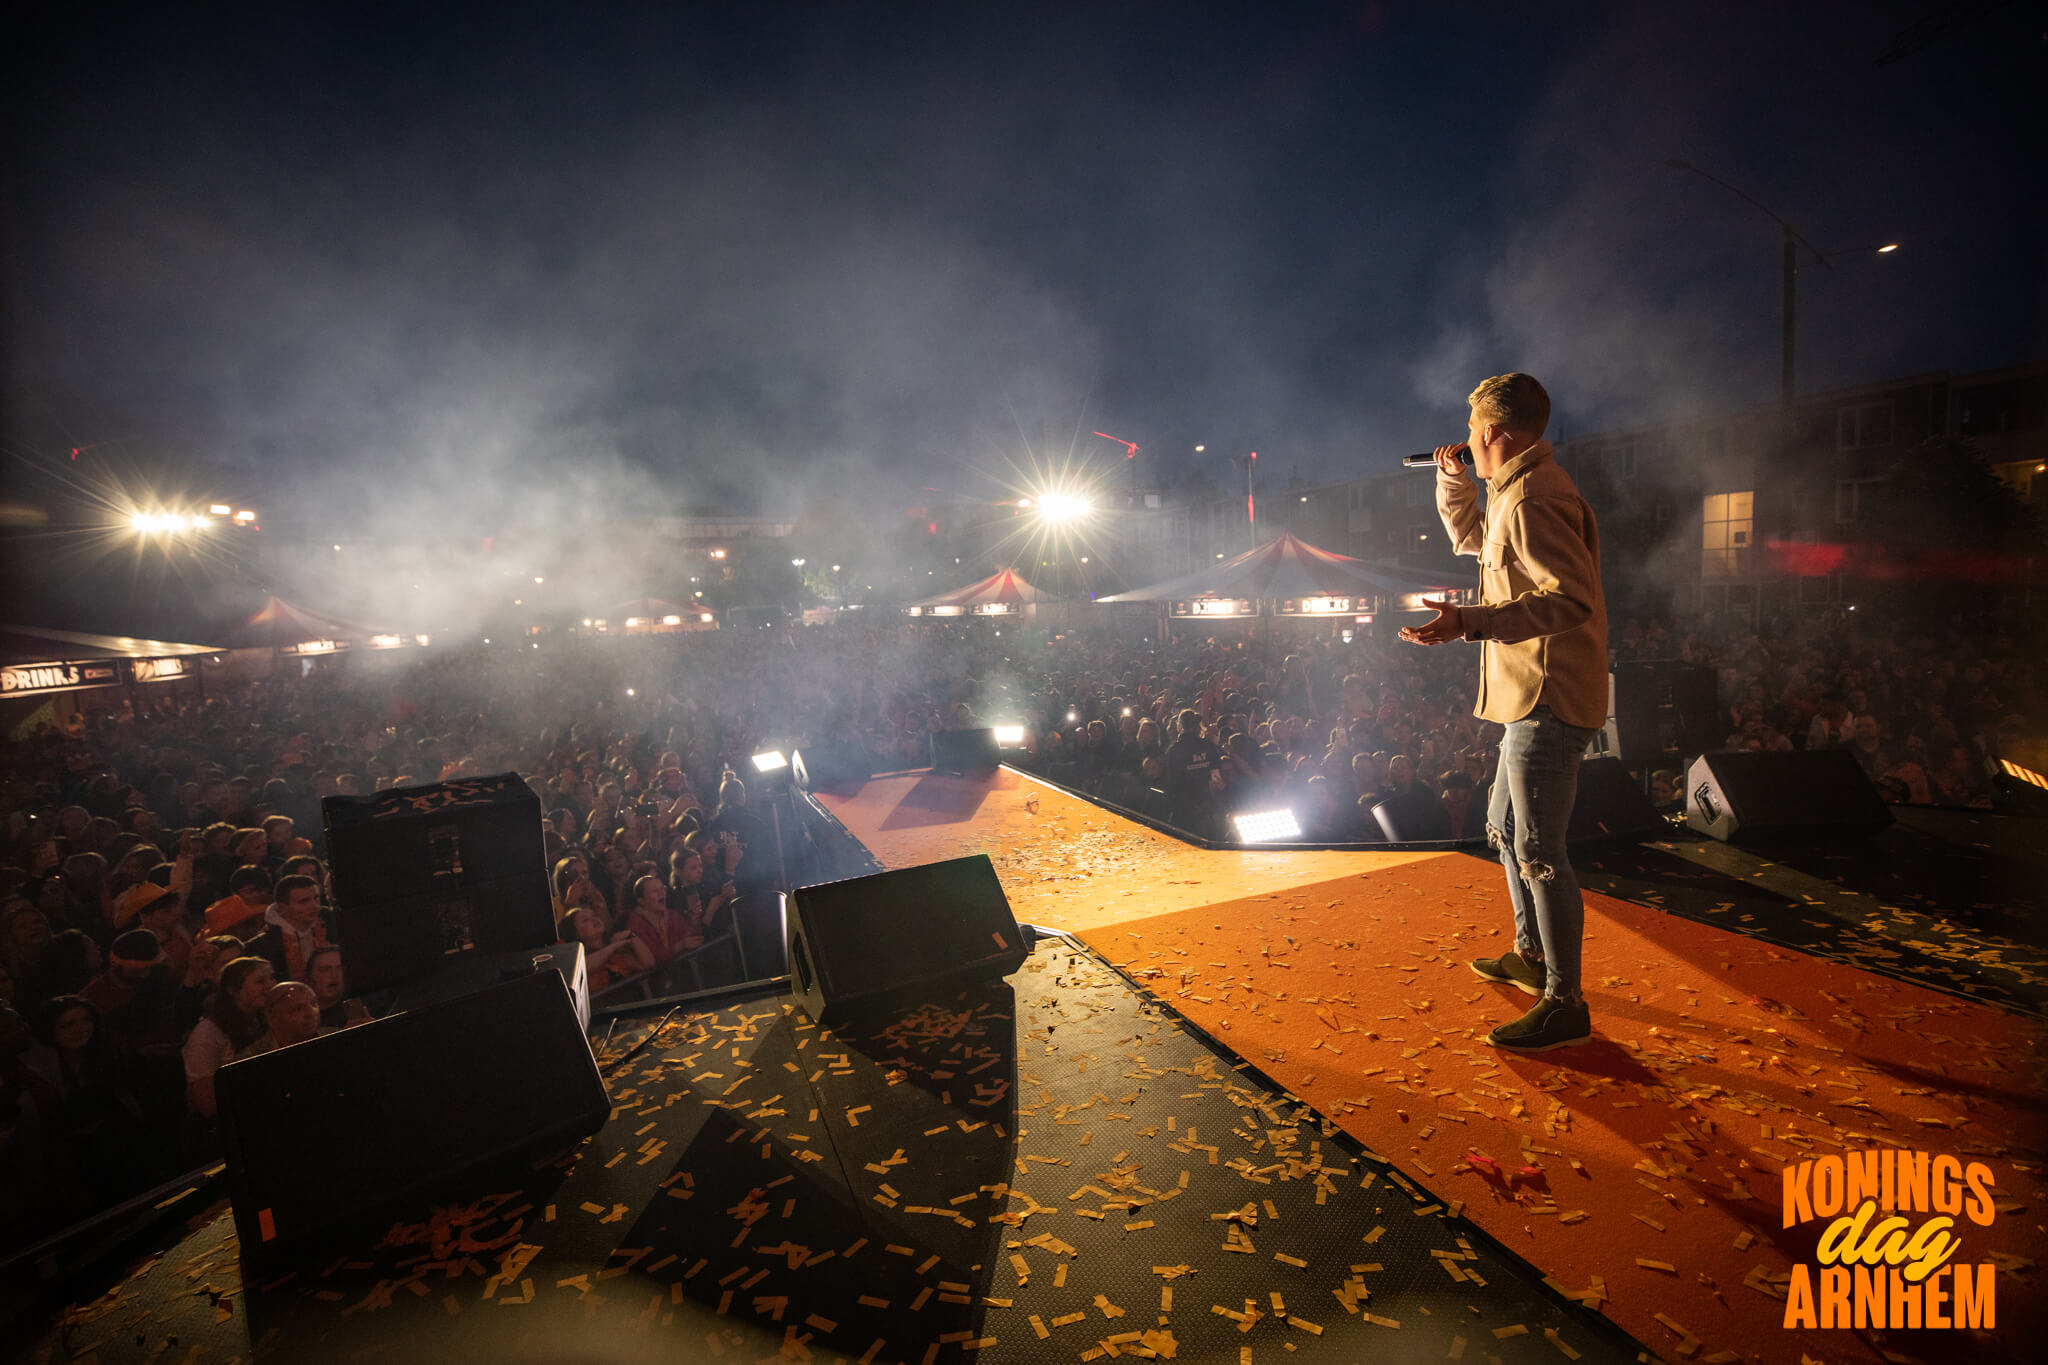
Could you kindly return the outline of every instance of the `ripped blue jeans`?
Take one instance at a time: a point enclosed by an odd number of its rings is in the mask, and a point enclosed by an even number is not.
[[[1506,725],[1487,811],[1487,834],[1504,867],[1515,917],[1516,951],[1531,962],[1540,958],[1546,965],[1545,995],[1568,1001],[1579,998],[1584,911],[1582,895],[1566,851],[1567,834],[1576,796],[1579,767],[1595,731],[1565,724],[1541,704],[1524,719]]]

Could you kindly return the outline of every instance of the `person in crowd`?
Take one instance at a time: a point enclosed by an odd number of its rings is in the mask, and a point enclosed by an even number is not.
[[[303,853],[285,858],[280,865],[280,876],[303,876],[311,878],[317,886],[323,905],[330,902],[332,894],[327,865],[321,858],[309,853]]]
[[[43,947],[34,970],[17,988],[16,1004],[31,1013],[44,1001],[63,995],[80,994],[105,965],[104,953],[95,939],[83,930],[68,929],[53,935]]]
[[[273,876],[259,864],[247,863],[236,867],[228,879],[229,893],[206,908],[203,917],[205,931],[210,934],[228,934],[245,938],[260,933],[266,920],[266,913],[272,903]]]
[[[600,857],[601,874],[593,878],[604,901],[608,919],[615,924],[622,924],[632,909],[632,886],[635,876],[632,861],[625,849],[607,845]]]
[[[347,995],[343,958],[338,945],[324,944],[314,949],[307,961],[306,980],[313,989],[319,1008],[322,1029],[338,1029],[369,1021],[369,1014],[361,1001]]]
[[[59,1157],[45,1172],[63,1183],[56,1202],[71,1217],[142,1187],[151,1170],[151,1163],[136,1158],[145,1126],[141,1107],[125,1085],[119,1055],[102,1030],[100,1010],[81,996],[60,996],[42,1004],[33,1032],[34,1042],[22,1062],[44,1082],[38,1092],[52,1107],[38,1118],[47,1148]]]
[[[238,958],[222,966],[212,1007],[187,1038],[182,1050],[190,1111],[200,1123],[200,1146],[210,1148],[211,1126],[216,1114],[214,1074],[260,1037],[266,1027],[262,1012],[276,978],[271,962],[258,956]]]
[[[562,942],[580,942],[584,945],[588,990],[595,996],[619,983],[652,970],[656,964],[653,953],[631,928],[608,932],[602,912],[594,908],[578,907],[567,912],[560,921],[558,933]]]
[[[628,931],[651,955],[656,966],[664,966],[679,956],[701,947],[705,938],[703,921],[685,917],[682,912],[668,904],[667,887],[662,878],[652,873],[638,876],[632,886],[632,910],[626,925]]]
[[[1523,1018],[1491,1030],[1485,1041],[1508,1050],[1540,1052],[1587,1042],[1592,1028],[1579,977],[1584,904],[1567,856],[1566,833],[1575,798],[1578,763],[1606,717],[1609,658],[1598,532],[1593,512],[1542,438],[1551,413],[1548,395],[1534,378],[1520,373],[1489,378],[1471,393],[1467,442],[1437,449],[1439,515],[1456,552],[1481,557],[1481,605],[1434,601],[1435,621],[1401,631],[1403,639],[1428,646],[1461,639],[1482,641],[1478,716],[1508,727],[1486,825],[1498,845],[1516,918],[1516,946],[1509,954],[1473,963],[1476,973],[1540,996]],[[1482,514],[1477,484],[1463,463],[1466,453],[1490,491]]]
[[[313,987],[303,982],[287,981],[273,984],[263,1006],[264,1032],[237,1054],[237,1059],[256,1056],[307,1041],[332,1030],[322,1025],[320,1007]]]
[[[737,775],[728,770],[719,784],[717,810],[702,828],[725,849],[726,873],[741,890],[760,889],[773,885],[775,878],[773,836],[766,823],[749,808],[747,787]]]
[[[1215,833],[1215,800],[1225,788],[1220,748],[1203,733],[1199,712],[1192,708],[1183,708],[1176,719],[1178,736],[1163,758],[1170,820],[1178,826],[1206,836]]]
[[[668,904],[688,922],[701,925],[708,934],[718,923],[720,915],[737,894],[736,883],[727,876],[714,886],[708,881],[703,854],[688,846],[677,849],[671,856]]]
[[[42,955],[54,932],[49,916],[25,897],[8,897],[0,919],[0,956],[4,956],[7,973],[17,984],[34,978]]]
[[[1392,824],[1394,834],[1401,842],[1432,841],[1452,838],[1451,823],[1444,804],[1434,791],[1417,779],[1414,760],[1404,753],[1391,756],[1389,767],[1389,781],[1378,805]]]
[[[1892,766],[1890,753],[1884,742],[1879,721],[1875,715],[1864,713],[1856,716],[1854,723],[1855,737],[1843,746],[1874,781],[1881,776]]]
[[[1940,767],[1930,775],[1929,784],[1933,798],[1939,804],[1957,806],[1973,806],[1988,804],[1989,790],[1979,759],[1970,745],[1953,743],[1948,746]]]
[[[77,993],[92,1002],[99,1011],[103,1022],[122,1016],[141,997],[154,997],[149,1002],[152,1007],[160,1006],[169,1021],[176,981],[171,977],[160,940],[147,929],[133,928],[116,937],[108,952],[104,967]]]
[[[1854,739],[1856,717],[1850,714],[1840,694],[1830,690],[1820,697],[1817,710],[1808,728],[1805,748],[1812,749],[1842,747]]]
[[[311,954],[329,942],[331,934],[318,883],[308,876],[281,877],[274,890],[275,901],[265,913],[265,929],[248,942],[248,951],[271,962],[278,980],[304,981]]]
[[[1471,780],[1463,770],[1446,770],[1440,777],[1440,799],[1447,822],[1447,832],[1444,837],[1455,840],[1471,837],[1476,831],[1479,821],[1472,818],[1473,806],[1473,790]]]
[[[186,1036],[211,1007],[221,969],[229,962],[247,955],[243,942],[232,936],[203,935],[195,940],[185,972],[179,984],[176,1008],[179,1036]]]

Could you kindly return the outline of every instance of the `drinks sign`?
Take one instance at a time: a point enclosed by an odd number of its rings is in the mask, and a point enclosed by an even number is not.
[[[109,662],[64,662],[10,666],[0,670],[0,694],[11,696],[51,693],[110,685],[121,681],[117,663]]]

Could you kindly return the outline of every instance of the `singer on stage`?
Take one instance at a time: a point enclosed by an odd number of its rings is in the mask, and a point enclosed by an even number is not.
[[[1447,600],[1426,603],[1439,613],[1433,621],[1400,632],[1411,643],[1430,645],[1463,639],[1482,643],[1482,667],[1475,715],[1506,726],[1486,821],[1489,841],[1500,853],[1515,917],[1516,947],[1501,957],[1473,961],[1475,973],[1540,998],[1523,1017],[1493,1029],[1485,1041],[1506,1051],[1541,1052],[1588,1041],[1592,1028],[1580,981],[1584,903],[1565,848],[1580,763],[1595,731],[1605,723],[1608,685],[1607,626],[1595,516],[1543,438],[1551,410],[1547,393],[1533,377],[1517,373],[1485,379],[1470,395],[1469,441],[1436,449],[1438,511],[1456,552],[1480,557],[1482,605],[1461,607]],[[1477,484],[1461,458],[1468,446],[1473,469],[1489,486],[1483,514]]]

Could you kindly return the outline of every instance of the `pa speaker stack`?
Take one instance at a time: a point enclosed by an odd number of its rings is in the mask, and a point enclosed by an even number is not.
[[[1568,844],[1579,844],[1606,838],[1642,839],[1670,834],[1670,826],[1658,813],[1636,779],[1630,775],[1620,759],[1612,757],[1587,758],[1579,765],[1576,798],[1568,829]]]
[[[1692,764],[1686,785],[1686,822],[1690,828],[1725,842],[1786,836],[1849,837],[1878,833],[1894,822],[1891,811],[1852,754],[1840,749],[1777,752],[1740,750],[1705,754]]]
[[[786,931],[791,993],[811,1017],[822,1021],[895,1005],[1012,974],[1027,957],[1030,949],[987,854],[798,889],[790,897]]]
[[[857,790],[872,777],[872,759],[866,747],[857,740],[843,740],[831,743],[808,745],[792,754],[792,776],[801,790]]]
[[[1634,767],[1668,758],[1688,758],[1705,752],[1721,743],[1727,731],[1717,703],[1717,677],[1713,668],[1671,660],[1618,662],[1610,674],[1608,721],[1604,734],[1604,754]]]
[[[973,729],[932,731],[931,736],[931,765],[934,772],[961,775],[990,773],[1002,762],[993,727],[981,727]]]
[[[556,1146],[598,1130],[610,1112],[588,1039],[587,969],[581,944],[555,942],[538,798],[514,773],[323,800],[340,940],[352,988],[379,994],[390,1010],[380,1019],[226,1065],[217,1077],[218,1118],[237,1225],[244,1249],[263,1260],[398,1199],[422,1194],[494,1159]]]
[[[541,969],[516,980],[230,1063],[217,1076],[218,1115],[237,1229],[245,1252],[262,1261],[479,1167],[563,1146],[598,1130],[610,1116],[608,1096],[561,974]]]
[[[330,857],[337,925],[351,988],[359,993],[379,990],[437,971],[456,955],[545,949],[556,941],[539,798],[515,772],[388,790],[368,796],[324,798],[322,810]]]

